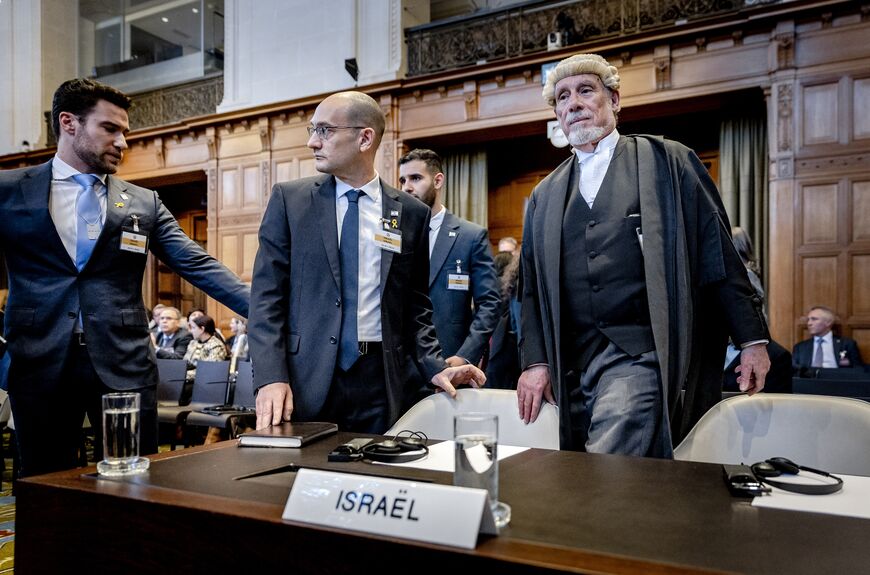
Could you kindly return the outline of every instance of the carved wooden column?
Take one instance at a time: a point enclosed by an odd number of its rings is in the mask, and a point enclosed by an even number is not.
[[[772,35],[769,50],[769,67],[772,84],[765,94],[768,112],[769,176],[769,254],[764,258],[767,263],[766,281],[767,289],[766,295],[771,334],[776,341],[788,349],[793,345],[794,324],[797,311],[794,280],[795,275],[794,240],[795,235],[794,192],[794,166],[796,121],[794,110],[794,93],[797,82],[794,66],[794,22],[780,22]]]
[[[403,147],[398,138],[398,100],[388,93],[380,97],[379,104],[385,115],[386,124],[385,130],[375,162],[375,166],[380,176],[391,186],[398,187],[398,171],[397,162],[402,153]]]

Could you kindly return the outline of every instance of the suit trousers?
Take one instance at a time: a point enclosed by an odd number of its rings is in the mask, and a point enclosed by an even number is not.
[[[50,393],[30,393],[26,390],[14,390],[10,395],[15,423],[15,432],[20,463],[20,476],[24,477],[73,468],[79,465],[78,451],[81,444],[83,419],[86,412],[94,432],[94,456],[97,461],[102,460],[102,394],[118,392],[101,382],[95,371],[86,346],[73,341],[59,381],[55,382],[55,390]],[[129,390],[140,393],[140,454],[145,455],[157,452],[157,430],[156,387]]]
[[[337,366],[326,402],[317,419],[323,421],[337,422],[340,431],[380,434],[389,428],[388,412],[383,355],[378,353],[361,356],[347,372]]]
[[[662,383],[657,355],[654,350],[637,356],[630,356],[610,341],[605,348],[591,359],[586,369],[579,376],[572,372],[567,375],[573,442],[570,448],[589,452],[670,458],[673,454],[669,427],[664,418]]]

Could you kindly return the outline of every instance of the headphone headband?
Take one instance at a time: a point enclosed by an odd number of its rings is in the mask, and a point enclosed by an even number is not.
[[[762,462],[755,463],[751,467],[752,472],[758,480],[785,491],[809,495],[822,495],[834,493],[842,489],[843,483],[842,478],[825,471],[799,465],[783,457],[774,457]],[[787,482],[771,479],[783,475],[797,475],[802,471],[806,472],[835,480],[835,483],[808,484]]]
[[[411,436],[413,437],[397,437],[379,442],[369,444],[363,447],[361,451],[363,459],[374,462],[391,463],[404,463],[413,461],[424,458],[428,455],[428,449],[424,438]]]

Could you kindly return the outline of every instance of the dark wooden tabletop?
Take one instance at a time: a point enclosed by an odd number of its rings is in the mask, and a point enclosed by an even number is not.
[[[149,473],[122,479],[100,479],[91,467],[22,480],[17,487],[16,572],[41,573],[80,566],[92,572],[144,572],[156,569],[213,573],[257,563],[263,569],[293,566],[293,572],[358,572],[362,563],[373,562],[384,572],[400,571],[416,561],[424,573],[428,567],[497,569],[501,572],[688,573],[703,571],[755,573],[870,573],[870,521],[838,516],[753,508],[749,500],[730,496],[719,465],[531,449],[500,462],[500,499],[512,506],[512,522],[499,537],[481,537],[474,551],[347,532],[283,521],[281,517],[297,468],[304,467],[378,475],[451,484],[452,474],[363,463],[327,463],[326,453],[352,436],[340,433],[301,449],[237,448],[232,442],[154,456]]]

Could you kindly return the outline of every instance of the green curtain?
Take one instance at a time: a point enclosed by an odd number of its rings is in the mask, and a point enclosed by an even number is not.
[[[478,224],[484,227],[488,227],[488,193],[487,160],[486,151],[482,149],[475,151],[454,153],[445,155],[443,159],[446,182],[443,203],[452,213],[460,217]]]
[[[720,133],[720,190],[725,207],[732,225],[741,227],[747,231],[754,245],[755,254],[765,286],[767,285],[768,237],[768,216],[769,210],[768,177],[767,120],[763,112],[755,115],[723,119]]]

